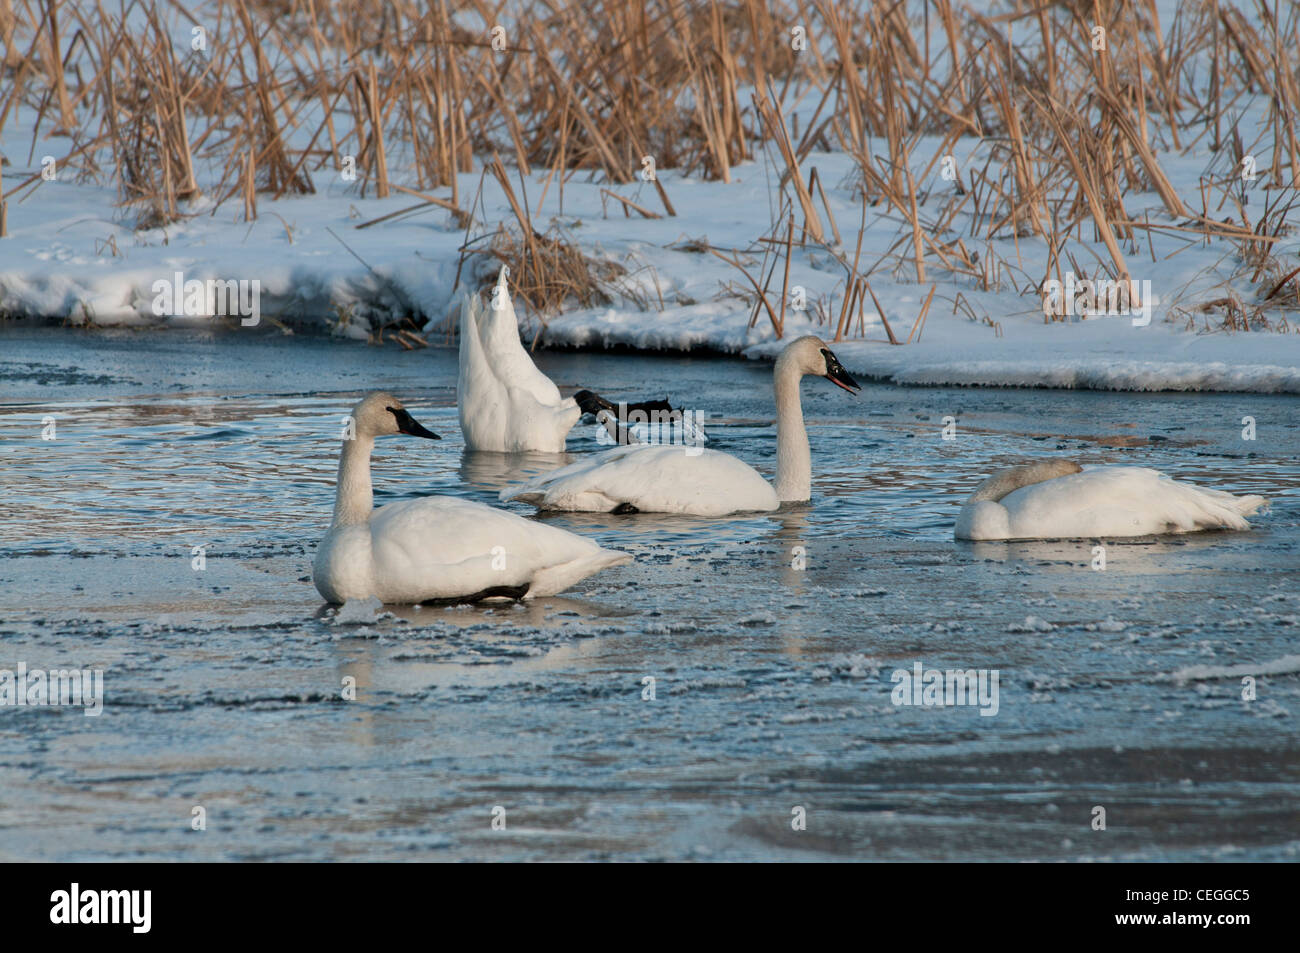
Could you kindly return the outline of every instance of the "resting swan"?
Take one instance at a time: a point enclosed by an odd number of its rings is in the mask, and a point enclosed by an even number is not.
[[[368,394],[352,411],[355,438],[344,440],[339,466],[333,522],[317,551],[312,578],[320,594],[331,603],[375,597],[385,604],[410,604],[424,601],[499,597],[522,598],[552,595],[603,569],[629,561],[630,555],[605,549],[587,538],[478,503],[440,495],[398,502],[374,509],[369,460],[375,436],[399,433],[431,439],[439,439],[412,418],[399,401],[385,392]]]
[[[586,390],[564,399],[555,384],[538,369],[520,342],[517,319],[507,286],[509,267],[502,265],[491,303],[486,305],[477,293],[467,294],[462,301],[459,350],[458,403],[459,418],[467,450],[505,452],[564,452],[566,436],[584,413],[597,414],[615,409],[612,403]],[[627,406],[647,411],[672,412],[667,401],[650,401]]]
[[[954,532],[956,539],[985,540],[1128,537],[1220,529],[1249,530],[1246,518],[1268,502],[1258,495],[1241,496],[1176,481],[1153,469],[1131,466],[1109,466],[1084,469],[1070,460],[1051,460],[1002,470],[984,481],[961,508]]]
[[[792,341],[780,354],[774,367],[774,385],[777,410],[777,479],[773,487],[753,468],[729,454],[702,448],[670,444],[625,446],[591,455],[586,459],[500,492],[500,500],[518,500],[549,510],[612,512],[655,512],[710,516],[749,511],[774,511],[785,501],[808,501],[811,489],[811,457],[799,396],[800,379],[806,374],[824,377],[851,393],[859,387],[823,341],[811,335]]]

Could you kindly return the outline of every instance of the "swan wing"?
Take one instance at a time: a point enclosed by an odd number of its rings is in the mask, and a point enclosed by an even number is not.
[[[401,603],[466,596],[499,586],[528,587],[528,596],[550,595],[606,567],[629,561],[630,555],[604,549],[590,539],[509,512],[453,497],[429,497],[386,505],[375,511],[369,523],[376,594],[384,603]]]
[[[774,489],[754,469],[733,456],[716,451],[668,445],[631,445],[593,454],[583,460],[501,491],[501,500],[519,500],[545,509],[608,512],[626,504],[643,511],[709,516],[748,511],[771,511],[780,507]]]

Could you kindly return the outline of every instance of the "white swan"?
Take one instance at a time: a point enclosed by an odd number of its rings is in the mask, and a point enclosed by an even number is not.
[[[445,496],[424,497],[374,508],[369,460],[375,436],[398,433],[438,439],[412,418],[397,399],[384,392],[368,394],[352,411],[356,437],[344,440],[338,472],[337,491],[332,526],[320,544],[313,566],[313,581],[320,594],[331,603],[374,597],[387,604],[409,604],[423,601],[498,597],[525,598],[552,595],[601,570],[630,560],[630,555],[605,549],[581,536],[478,503]]]
[[[668,445],[633,445],[593,454],[584,460],[501,491],[500,500],[518,500],[549,510],[613,512],[656,512],[716,516],[737,512],[777,510],[782,501],[808,501],[811,491],[811,457],[799,396],[800,379],[806,374],[825,377],[851,393],[859,387],[823,341],[812,335],[792,341],[780,354],[774,367],[774,386],[777,411],[777,475],[774,487],[750,466],[728,454],[696,447]]]
[[[462,300],[459,352],[458,411],[466,448],[474,451],[563,453],[567,435],[583,414],[614,410],[614,404],[586,390],[563,399],[556,385],[537,368],[520,341],[516,313],[507,287],[508,267],[503,265],[489,305],[476,293],[468,293]],[[628,405],[649,412],[672,413],[667,401],[652,401]],[[617,438],[615,427],[606,427]]]
[[[986,479],[965,503],[958,516],[954,533],[956,539],[991,540],[1128,537],[1220,529],[1249,530],[1246,518],[1268,502],[1259,495],[1240,496],[1176,481],[1156,470],[1132,466],[1109,466],[1084,469],[1069,460],[1052,460],[1003,470]]]

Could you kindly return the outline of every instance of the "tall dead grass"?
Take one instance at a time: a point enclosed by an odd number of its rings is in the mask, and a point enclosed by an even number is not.
[[[926,285],[939,274],[964,277],[986,291],[1019,270],[1026,295],[1095,243],[1106,251],[1095,267],[1115,279],[1129,277],[1151,228],[1174,227],[1233,244],[1257,281],[1281,277],[1269,242],[1288,228],[1289,201],[1252,222],[1243,203],[1241,162],[1261,156],[1252,195],[1293,189],[1300,173],[1296,110],[1300,103],[1300,8],[1258,0],[1251,10],[1213,0],[1185,0],[1172,23],[1160,24],[1155,0],[1008,0],[990,13],[941,0],[529,0],[520,4],[475,0],[216,0],[188,6],[133,0],[111,9],[101,0],[6,0],[0,10],[4,84],[0,84],[0,131],[20,104],[37,112],[34,139],[67,139],[60,163],[86,176],[111,177],[136,224],[147,228],[233,201],[254,219],[258,197],[311,193],[318,178],[354,161],[361,195],[408,191],[466,217],[457,175],[506,162],[525,175],[542,168],[558,190],[577,172],[615,184],[633,182],[649,156],[657,167],[729,182],[737,165],[765,150],[781,170],[779,209],[766,240],[766,282],[746,276],[780,334],[786,303],[767,301],[774,272],[788,273],[790,255],[813,244],[838,258],[845,268],[842,304],[825,310],[838,335],[850,334],[878,266]],[[861,230],[851,257],[827,202],[815,155],[835,147],[857,163],[851,186],[864,205],[897,219],[901,231],[886,261],[861,262]],[[553,307],[569,276],[546,288],[541,262],[567,241],[557,232],[538,238],[521,195],[509,237],[493,240],[540,306]],[[1217,157],[1198,195],[1178,194],[1160,159],[1199,146]],[[992,241],[1041,240],[1050,252],[1032,265],[991,259]],[[1268,126],[1256,141],[1244,141],[1232,116],[1251,102],[1264,104]],[[1137,221],[1125,200],[1148,191],[1158,195],[1168,222]],[[953,169],[956,146],[975,141],[978,159]],[[627,214],[660,215],[610,191]],[[431,199],[420,190],[450,186],[451,199]],[[675,215],[670,196],[655,182],[665,214]],[[1294,300],[1290,284],[1268,300]],[[1239,214],[1219,214],[1229,198]]]

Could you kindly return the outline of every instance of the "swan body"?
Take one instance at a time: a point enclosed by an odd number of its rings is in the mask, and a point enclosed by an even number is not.
[[[783,501],[807,501],[811,494],[811,458],[799,397],[799,380],[806,374],[824,376],[850,392],[858,387],[823,341],[811,335],[792,342],[782,352],[773,368],[777,409],[778,472],[775,486],[768,483],[756,470],[732,455],[693,446],[669,445],[630,445],[595,454],[586,459],[501,491],[500,500],[518,500],[549,510],[677,513],[700,516],[718,516],[738,512],[777,510]]]
[[[374,597],[387,604],[499,596],[518,598],[553,595],[600,570],[629,561],[630,555],[605,549],[589,539],[491,507],[453,497],[435,496],[393,503],[374,510],[369,461],[375,435],[401,433],[432,438],[390,394],[373,393],[354,408],[355,438],[343,442],[333,523],[317,550],[312,578],[320,594],[331,604]]]
[[[643,424],[634,423],[620,433],[617,420],[605,420],[602,412],[614,412],[616,405],[586,390],[565,399],[555,384],[538,369],[521,343],[515,309],[507,285],[509,269],[503,264],[489,304],[473,292],[462,298],[457,392],[459,420],[468,451],[564,453],[567,435],[584,414],[596,414],[609,443],[649,443],[655,432]],[[703,432],[683,421],[681,413],[672,411],[666,400],[623,404],[623,410],[645,410],[648,420],[667,420],[697,443],[705,439]]]
[[[781,504],[774,489],[757,471],[732,455],[706,449],[692,455],[681,445],[661,444],[623,446],[589,455],[585,459],[501,492],[500,499],[521,501],[545,510],[601,512],[625,511],[670,512],[696,516],[718,516],[740,511],[773,511]]]
[[[469,294],[462,300],[459,350],[458,405],[460,423],[467,449],[502,452],[564,452],[566,436],[584,412],[573,398],[562,398],[556,385],[536,367],[519,340],[516,314],[505,284],[509,269],[503,267],[491,304],[485,304],[478,294]]]
[[[1055,460],[1005,470],[986,480],[963,506],[956,523],[955,538],[971,540],[1002,540],[1060,538],[1110,538],[1182,533],[1219,529],[1249,530],[1246,518],[1268,502],[1262,496],[1233,494],[1177,481],[1153,469],[1131,466],[1081,467],[1071,461]]]

